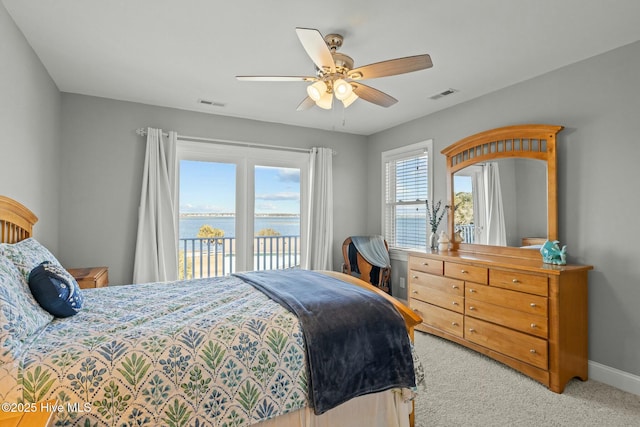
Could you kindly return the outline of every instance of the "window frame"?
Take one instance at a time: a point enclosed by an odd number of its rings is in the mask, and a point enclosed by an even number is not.
[[[406,159],[426,153],[427,157],[427,197],[431,200],[433,193],[433,139],[428,139],[423,141],[384,151],[381,154],[381,226],[382,234],[386,239],[388,235],[387,230],[387,224],[391,224],[387,219],[387,203],[386,199],[387,181],[386,165],[390,162],[395,162]],[[425,249],[423,248],[411,248],[396,246],[394,242],[387,242],[392,256],[401,254],[414,249]],[[395,192],[398,187],[394,187],[393,199],[395,199]],[[427,220],[425,212],[425,225]]]

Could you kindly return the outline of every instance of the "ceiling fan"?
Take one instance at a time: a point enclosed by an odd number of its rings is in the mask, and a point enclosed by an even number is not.
[[[305,50],[316,66],[316,76],[235,76],[239,81],[255,81],[278,82],[300,81],[311,82],[307,89],[308,96],[298,105],[297,110],[302,111],[317,105],[322,108],[331,110],[334,97],[342,102],[345,108],[352,104],[356,99],[360,98],[380,106],[388,107],[398,102],[395,98],[372,87],[362,84],[361,80],[397,75],[429,68],[433,66],[430,56],[426,54],[406,57],[389,60],[354,68],[354,61],[350,56],[336,51],[342,46],[343,38],[340,34],[329,34],[323,37],[319,30],[306,28],[296,28],[296,33]]]

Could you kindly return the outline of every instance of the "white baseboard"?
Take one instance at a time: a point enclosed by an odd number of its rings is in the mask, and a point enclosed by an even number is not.
[[[589,379],[595,380],[627,392],[635,394],[640,396],[640,377],[596,362],[590,361],[588,363],[588,371]]]

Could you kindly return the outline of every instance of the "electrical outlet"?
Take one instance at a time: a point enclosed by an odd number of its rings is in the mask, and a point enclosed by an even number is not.
[[[405,287],[405,279],[404,277],[400,277],[399,280],[399,287],[402,289],[406,288]]]

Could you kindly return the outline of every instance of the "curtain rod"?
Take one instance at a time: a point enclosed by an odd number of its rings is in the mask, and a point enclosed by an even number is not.
[[[199,142],[208,142],[232,145],[237,145],[252,148],[259,148],[287,151],[311,153],[311,149],[299,148],[264,144],[260,143],[246,142],[209,138],[178,135],[177,140]],[[147,132],[146,128],[139,128],[135,132],[141,136],[146,136]],[[167,137],[169,133],[163,132],[163,136]],[[333,155],[337,154],[336,150],[332,150]]]
[[[147,136],[147,129],[145,128],[139,128],[134,132],[140,136]],[[168,133],[164,132],[161,134],[166,137],[170,136],[169,135]]]

